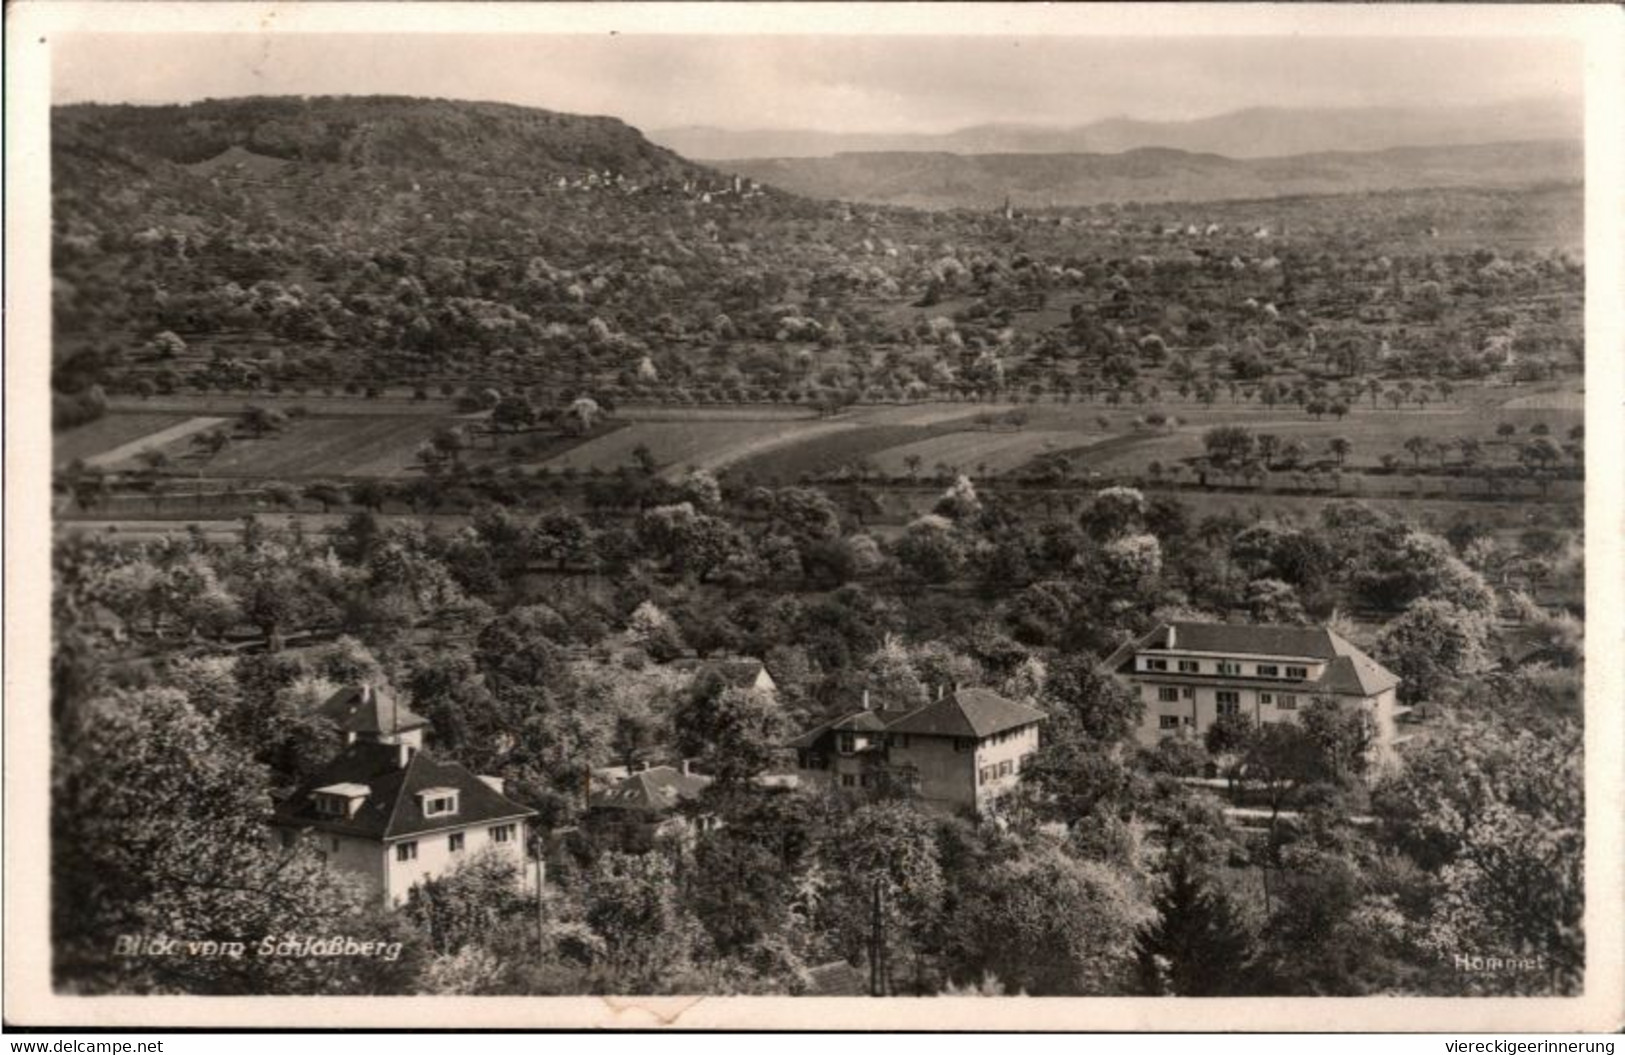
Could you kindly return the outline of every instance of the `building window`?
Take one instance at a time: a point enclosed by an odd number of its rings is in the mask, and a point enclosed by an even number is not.
[[[850,754],[854,752],[855,748],[855,736],[850,733],[840,733],[838,739],[838,750],[844,754]]]
[[[448,835],[448,850],[452,853],[458,853],[463,851],[465,847],[465,833],[459,832]]]
[[[1007,760],[1000,763],[998,769],[998,775],[1002,777],[1012,774],[1012,762]]]
[[[1173,729],[1177,729],[1180,725],[1180,716],[1172,715],[1163,715],[1159,717],[1159,728],[1164,730]]]
[[[956,738],[954,742],[955,752],[962,753],[975,750],[976,745],[976,740],[969,738]]]
[[[1181,690],[1181,695],[1183,699],[1194,699],[1194,689],[1187,687]]]
[[[1195,660],[1180,660],[1178,663],[1178,670],[1182,673],[1200,673],[1200,662]]]
[[[1219,675],[1239,675],[1241,672],[1241,667],[1238,662],[1230,661],[1220,661],[1217,666]]]
[[[1151,671],[1166,671],[1168,668],[1166,659],[1151,659],[1149,658],[1145,660],[1145,669]]]
[[[316,796],[314,801],[316,810],[320,814],[328,816],[341,817],[345,816],[347,812],[347,804],[346,800],[336,795],[322,794]]]
[[[448,794],[426,798],[424,802],[424,817],[434,817],[455,814],[457,811],[458,799],[456,794]]]
[[[1239,713],[1240,705],[1239,692],[1221,690],[1216,693],[1216,710],[1219,715],[1233,715]]]
[[[1305,680],[1308,678],[1308,668],[1301,666],[1287,666],[1285,669],[1285,676],[1290,679]]]
[[[1293,694],[1282,694],[1279,698],[1278,706],[1283,710],[1295,710],[1297,707],[1297,696]]]
[[[1268,706],[1272,704],[1273,700],[1272,694],[1268,693],[1260,693],[1259,699],[1261,705]]]
[[[1275,665],[1258,664],[1256,668],[1257,675],[1261,677],[1279,677],[1279,667]]]
[[[841,783],[843,787],[853,787],[856,783],[856,777],[852,774],[841,774]]]
[[[1160,687],[1158,690],[1158,698],[1159,702],[1176,702],[1179,698],[1179,691],[1177,687]]]
[[[405,862],[417,860],[418,844],[414,841],[396,844],[396,848],[395,857],[397,862]]]
[[[500,844],[507,843],[514,839],[516,832],[515,825],[511,824],[492,826],[489,830],[491,842]]]

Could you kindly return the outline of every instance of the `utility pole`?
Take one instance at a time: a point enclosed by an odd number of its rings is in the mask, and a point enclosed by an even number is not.
[[[544,863],[541,845],[537,845],[535,860],[535,885],[536,935],[538,944],[537,955],[541,957],[544,946],[545,920],[545,909],[543,892],[544,876]]]
[[[880,958],[881,924],[880,880],[876,876],[872,881],[871,929],[869,942],[870,996],[875,997],[880,996]]]

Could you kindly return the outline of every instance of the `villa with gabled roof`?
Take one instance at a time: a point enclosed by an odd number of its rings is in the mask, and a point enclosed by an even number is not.
[[[458,763],[437,760],[421,747],[426,722],[383,689],[364,684],[340,690],[314,712],[335,724],[346,740],[340,754],[278,804],[272,820],[285,847],[306,840],[329,866],[360,877],[376,890],[386,906],[402,903],[413,885],[446,874],[475,854],[486,852],[511,857],[522,879],[529,880],[526,855],[527,827],[536,812],[508,798],[502,778],[476,775]]]
[[[798,777],[808,785],[847,789],[867,788],[886,778],[907,781],[924,802],[947,809],[985,810],[1017,785],[1024,760],[1039,746],[1038,731],[1046,713],[983,688],[958,688],[923,706],[905,711],[871,707],[867,692],[862,707],[814,727],[789,743],[797,752]]]

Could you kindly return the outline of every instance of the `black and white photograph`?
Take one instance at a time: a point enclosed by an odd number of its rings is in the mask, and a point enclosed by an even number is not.
[[[1504,29],[1474,33],[1439,10],[932,5],[515,5],[442,12],[442,32],[415,5],[155,5],[38,36],[37,269],[29,340],[8,339],[8,660],[31,620],[41,695],[7,684],[8,926],[35,928],[35,990],[86,1017],[87,997],[782,998],[804,1029],[895,1008],[934,1029],[932,1006],[959,1008],[959,1029],[1000,1018],[1021,997],[1116,998],[1201,1019],[1208,998],[1455,998],[1432,1006],[1547,1027],[1620,1029],[1618,677],[1586,662],[1618,510],[1596,521],[1604,486],[1617,498],[1617,331],[1600,341],[1587,295],[1600,234],[1616,267],[1619,232],[1587,214],[1598,128],[1583,11],[1503,11]]]

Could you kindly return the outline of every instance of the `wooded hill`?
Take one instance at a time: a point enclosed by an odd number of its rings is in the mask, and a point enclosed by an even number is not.
[[[158,106],[84,104],[57,108],[53,113],[53,137],[57,157],[107,152],[187,164],[206,161],[234,147],[283,160],[517,174],[583,169],[611,170],[631,178],[695,175],[700,170],[667,149],[653,145],[636,130],[615,118],[567,114],[506,104],[373,96],[369,97],[255,97]]]

